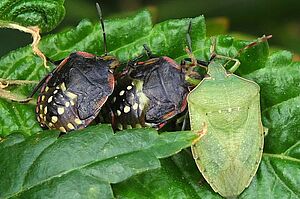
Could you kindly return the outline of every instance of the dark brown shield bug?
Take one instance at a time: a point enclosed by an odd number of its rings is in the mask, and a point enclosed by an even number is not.
[[[194,72],[194,66],[197,65],[207,66],[209,63],[194,59],[194,57],[188,58],[186,60],[193,63],[189,65],[184,61],[179,64],[169,57],[166,56],[154,57],[147,45],[144,45],[145,53],[129,63],[127,69],[117,80],[117,84],[113,94],[110,96],[109,101],[106,107],[110,113],[110,121],[115,129],[121,130],[126,128],[147,127],[153,127],[160,130],[167,122],[185,111],[187,106],[187,97],[190,87],[195,86],[188,80],[193,79],[197,79],[197,83],[204,77],[199,74]],[[192,55],[191,50],[191,37],[190,39],[191,22],[190,22],[187,33],[187,39],[189,55]],[[148,58],[146,61],[139,61],[146,54]]]
[[[153,58],[143,62],[137,62],[135,65],[135,69],[131,70],[128,74],[117,80],[117,86],[111,98],[110,110],[112,110],[114,117],[112,125],[119,129],[144,126],[150,126],[160,129],[166,122],[166,121],[185,110],[187,105],[186,100],[188,92],[188,86],[185,80],[185,75],[182,71],[181,67],[175,61],[168,57],[164,56],[163,57]]]
[[[44,127],[46,126],[50,129],[57,129],[63,132],[84,128],[92,122],[98,114],[103,105],[112,93],[114,88],[115,82],[113,74],[113,70],[119,65],[119,61],[115,57],[107,55],[106,38],[100,6],[96,4],[99,15],[103,33],[105,52],[104,56],[98,56],[84,52],[76,52],[71,54],[66,58],[49,74],[37,85],[32,95],[41,87],[40,93],[38,97],[36,108],[36,114],[38,122]]]

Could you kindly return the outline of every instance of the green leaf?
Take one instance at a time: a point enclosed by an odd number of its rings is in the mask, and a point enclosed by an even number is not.
[[[136,174],[153,169],[159,168],[160,164],[157,158],[163,158],[174,154],[184,148],[190,146],[197,135],[189,131],[171,132],[158,135],[156,131],[152,129],[137,129],[124,131],[118,134],[114,134],[110,126],[104,125],[100,125],[91,127],[62,136],[58,139],[59,133],[52,131],[45,131],[26,138],[18,134],[13,134],[5,139],[0,143],[0,183],[0,198],[40,198],[46,196],[52,198],[71,198],[76,195],[81,198],[96,197],[113,198],[112,191],[110,187],[111,183],[118,183]]]
[[[191,152],[188,150],[183,150],[181,153],[177,154],[172,157],[167,159],[161,160],[162,168],[140,174],[125,181],[121,183],[114,185],[113,188],[115,194],[117,198],[123,198],[121,199],[130,198],[180,198],[184,199],[193,198],[206,198],[204,199],[223,198],[216,193],[215,193],[205,181],[206,180],[202,177],[195,164]]]
[[[240,198],[254,199],[257,198],[299,198],[300,196],[299,186],[300,180],[299,174],[300,170],[300,159],[295,159],[285,155],[264,154],[258,171],[251,184],[248,189],[246,189]]]
[[[299,129],[299,63],[291,61],[292,54],[284,50],[269,55],[268,44],[264,42],[246,50],[237,56],[239,49],[250,43],[249,41],[237,40],[230,36],[217,36],[217,54],[238,58],[242,63],[236,74],[255,81],[261,86],[261,99],[262,117],[264,125],[270,129],[265,140],[264,155],[259,169],[251,184],[240,197],[245,198],[300,198],[297,185],[300,184],[299,170],[300,166]],[[8,141],[10,137],[1,143],[0,154],[0,160],[13,158],[19,160],[9,164],[10,178],[5,177],[0,179],[11,179],[11,187],[4,186],[3,190],[12,195],[19,192],[25,198],[31,198],[33,193],[40,197],[50,194],[59,194],[48,190],[55,190],[58,186],[62,189],[64,194],[86,193],[88,197],[95,197],[100,193],[108,197],[113,197],[109,182],[116,183],[148,169],[126,170],[127,174],[121,175],[116,169],[116,173],[100,169],[109,169],[111,159],[107,160],[103,166],[91,171],[71,171],[61,177],[54,177],[45,183],[37,184],[46,178],[44,171],[50,172],[46,164],[33,164],[39,166],[31,166],[30,160],[36,160],[49,162],[53,157],[63,163],[62,167],[56,165],[52,168],[64,170],[64,166],[86,160],[87,155],[79,155],[79,149],[76,157],[60,151],[61,157],[52,153],[48,149],[59,150],[53,146],[67,147],[67,151],[76,150],[73,143],[69,146],[64,145],[70,136],[73,140],[85,139],[74,132],[78,139],[72,138],[73,134],[63,137],[62,141],[49,132],[45,132],[45,142],[39,146],[42,152],[34,154],[30,157],[25,156],[30,149],[35,144],[21,145],[30,141],[34,143],[34,139],[44,135],[35,135],[31,138],[17,137]],[[211,38],[206,37],[206,30],[203,16],[189,19],[170,20],[157,24],[152,28],[151,17],[146,10],[134,16],[122,19],[105,21],[108,38],[108,47],[110,54],[115,55],[123,62],[135,57],[142,52],[145,42],[156,55],[166,55],[179,61],[187,56],[184,50],[186,43],[185,37],[189,21],[192,20],[192,48],[197,58],[203,60],[209,60],[210,54]],[[150,195],[154,197],[176,198],[219,198],[201,176],[189,152],[185,151],[162,162],[163,167],[154,171],[149,171],[120,184],[114,186],[114,194],[121,198],[145,198]],[[49,57],[54,60],[60,60],[77,50],[84,51],[99,55],[103,54],[102,39],[99,24],[83,20],[76,28],[67,30],[58,34],[45,37],[41,43],[41,49]],[[0,60],[0,78],[39,80],[49,72],[43,67],[40,59],[33,54],[29,46],[12,52]],[[39,126],[35,119],[33,106],[13,103],[0,99],[0,135],[4,136],[17,131],[30,135],[40,130]],[[151,155],[145,151],[126,155],[125,159],[118,159],[127,165],[140,164],[139,159],[156,160],[146,166],[151,169],[158,168],[156,157],[165,157],[176,152],[177,142],[163,142],[175,139],[163,134],[156,141],[155,146],[151,147]],[[24,152],[24,160],[28,160],[27,164],[21,164],[20,157],[13,156],[15,150]],[[27,95],[33,87],[26,87],[21,89],[13,89],[17,93]],[[116,141],[114,151],[124,150],[128,146]],[[16,167],[31,170],[24,177],[24,172],[13,173]],[[44,165],[44,169],[38,181],[35,177],[36,173]],[[25,186],[34,187],[26,191],[21,188],[23,181]],[[85,138],[98,146],[92,138]],[[80,186],[76,183],[71,183],[80,181],[85,182]],[[6,175],[4,171],[0,169],[0,175]],[[19,174],[23,176],[16,178]],[[50,173],[48,177],[54,174]]]
[[[23,26],[39,26],[43,32],[47,32],[55,28],[62,20],[65,14],[64,4],[64,0],[53,0],[49,1],[37,0],[2,0],[0,3],[0,24],[9,23],[16,23]]]

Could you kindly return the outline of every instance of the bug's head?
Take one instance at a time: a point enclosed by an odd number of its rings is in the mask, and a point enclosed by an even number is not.
[[[222,63],[218,61],[213,60],[211,61],[210,62],[208,66],[207,74],[211,77],[215,79],[222,79],[226,77],[227,75],[226,69],[223,67]]]

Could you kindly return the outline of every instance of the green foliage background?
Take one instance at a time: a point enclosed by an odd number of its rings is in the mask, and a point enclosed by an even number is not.
[[[220,198],[218,194],[214,193],[198,171],[188,148],[174,156],[173,154],[190,145],[195,136],[188,132],[157,135],[155,131],[148,129],[126,132],[113,136],[110,127],[99,125],[58,139],[58,132],[42,132],[34,117],[34,106],[15,103],[0,99],[0,156],[0,198],[32,198],[47,195],[54,197],[72,198],[76,193],[80,198],[92,197],[98,198],[104,195],[108,198],[115,196],[119,198],[186,198]],[[237,72],[241,76],[254,80],[261,86],[261,101],[263,124],[270,129],[266,138],[263,157],[260,167],[249,188],[239,198],[299,198],[300,172],[300,139],[299,129],[300,123],[299,112],[300,102],[299,97],[300,63],[292,61],[292,54],[284,50],[273,50],[270,54],[267,43],[262,43],[242,53],[238,58],[242,64]],[[213,20],[206,24],[203,16],[193,18],[164,21],[153,26],[150,13],[145,10],[125,18],[106,20],[109,52],[123,61],[133,58],[141,52],[143,43],[147,43],[155,54],[169,56],[179,61],[185,56],[184,48],[186,44],[185,36],[189,21],[192,20],[192,46],[197,59],[208,60],[211,43],[209,36],[224,32],[225,26]],[[45,36],[40,45],[42,51],[53,60],[60,60],[76,50],[85,51],[99,55],[103,53],[99,23],[83,20],[77,26],[52,35]],[[0,61],[0,78],[39,80],[50,71],[43,68],[41,59],[33,55],[30,45],[4,55]],[[217,53],[232,57],[236,55],[238,50],[250,42],[236,39],[230,36],[220,35],[217,38]],[[111,150],[105,158],[111,163],[111,174],[104,179],[100,177],[107,173],[106,166],[99,167],[93,163],[103,159],[102,151]],[[26,95],[32,90],[32,86],[10,87],[13,93]],[[130,143],[142,143],[137,151],[132,148]],[[144,164],[156,161],[156,165],[152,167]],[[170,157],[161,161],[161,168],[157,158]],[[62,161],[55,162],[60,157],[67,157]],[[85,166],[91,166],[95,166],[86,171]],[[145,149],[152,158],[144,154]],[[84,156],[88,162],[81,162]],[[119,161],[120,155],[124,161]],[[83,156],[82,151],[88,152]],[[110,138],[116,141],[111,143]],[[132,159],[135,154],[138,158]],[[143,171],[147,172],[137,175]],[[135,141],[139,137],[140,141]]]

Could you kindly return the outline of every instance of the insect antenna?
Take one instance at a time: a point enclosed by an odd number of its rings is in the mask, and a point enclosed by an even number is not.
[[[189,23],[188,30],[186,34],[186,37],[187,45],[186,49],[185,49],[189,57],[190,58],[185,58],[184,61],[188,61],[191,62],[191,66],[197,66],[197,65],[204,68],[205,69],[207,69],[207,67],[209,63],[209,62],[204,61],[196,59],[195,55],[193,54],[192,45],[191,34],[192,26],[192,22],[190,19]],[[184,62],[183,63],[184,65]]]
[[[188,29],[186,34],[186,38],[187,44],[186,51],[189,57],[190,58],[185,59],[186,61],[190,61],[192,66],[196,66],[197,64],[197,60],[194,55],[192,49],[192,42],[190,34],[191,32],[192,26],[192,22],[190,19]]]
[[[232,60],[234,60],[242,54],[240,53],[242,53],[246,50],[259,44],[260,43],[265,42],[269,39],[272,38],[272,35],[268,35],[268,36],[263,35],[263,36],[257,39],[256,41],[252,42],[239,50],[237,54],[225,63],[224,66],[225,66]],[[217,56],[216,54],[215,56]]]
[[[190,33],[191,35],[192,22],[190,19],[189,23],[188,30],[186,34],[186,38],[188,47],[188,50],[192,53],[193,52],[192,49],[192,43]]]
[[[235,57],[239,56],[243,51],[247,50],[247,49],[257,45],[260,43],[264,42],[273,37],[271,36],[273,35],[269,35],[267,36],[263,35],[262,37],[257,39],[256,41],[252,42],[241,49],[240,49]]]
[[[102,28],[103,39],[104,51],[105,52],[104,54],[105,56],[109,53],[107,53],[107,48],[106,35],[105,31],[104,22],[103,20],[101,8],[99,4],[97,3],[96,2],[96,6],[100,21],[100,24]]]

